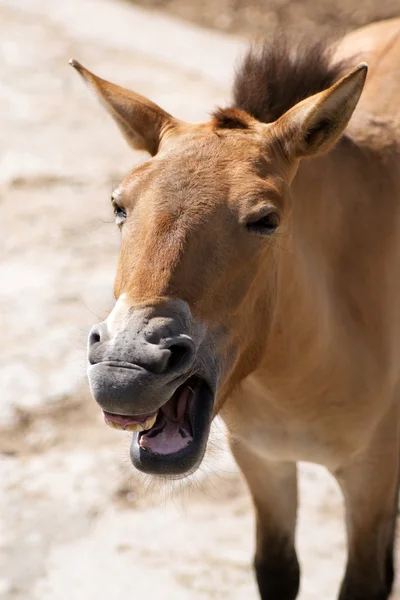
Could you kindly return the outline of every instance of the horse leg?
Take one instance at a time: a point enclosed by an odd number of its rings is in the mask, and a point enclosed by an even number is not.
[[[394,576],[393,556],[397,513],[399,476],[399,445],[396,420],[393,424],[395,430],[391,433],[386,430],[386,436],[375,439],[366,452],[352,463],[335,474],[344,494],[347,520],[348,560],[344,579],[342,584],[339,600],[387,600],[391,593]]]
[[[297,476],[295,463],[272,462],[254,453],[240,440],[231,440],[231,446],[233,454],[246,480],[251,493],[255,508],[256,518],[256,550],[254,563],[259,590],[262,600],[295,600],[298,594],[300,574],[294,543],[297,512]]]

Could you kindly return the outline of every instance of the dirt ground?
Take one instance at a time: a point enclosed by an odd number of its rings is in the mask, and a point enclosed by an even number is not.
[[[106,428],[88,392],[85,377],[85,345],[89,326],[106,315],[112,304],[112,283],[118,251],[118,233],[112,221],[109,199],[112,187],[142,156],[129,150],[110,121],[66,62],[72,55],[98,74],[146,94],[175,115],[194,121],[203,119],[212,107],[227,100],[234,62],[245,41],[241,38],[199,28],[191,24],[117,0],[71,0],[61,3],[50,0],[0,0],[0,114],[0,318],[2,341],[0,352],[1,410],[0,415],[0,600],[119,600],[133,594],[159,600],[256,600],[257,594],[250,565],[254,542],[252,510],[246,488],[227,450],[222,423],[216,422],[208,453],[200,471],[190,480],[173,484],[158,484],[134,472],[128,458],[129,437]],[[303,571],[301,600],[334,600],[342,573],[345,547],[342,502],[335,484],[321,468],[301,464],[298,545]],[[238,24],[218,28],[241,31],[241,17],[235,17]],[[216,25],[211,16],[199,22]],[[171,6],[169,12],[184,14]]]
[[[309,34],[314,33],[324,34],[341,33],[371,22],[400,15],[400,5],[398,0],[364,0],[360,2],[353,0],[197,0],[126,0],[145,7],[166,11],[171,14],[207,27],[212,27],[225,32],[244,34],[253,37],[261,37],[267,35],[276,28]]]

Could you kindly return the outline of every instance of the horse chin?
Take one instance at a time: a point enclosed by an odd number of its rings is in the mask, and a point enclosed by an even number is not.
[[[207,445],[214,408],[214,393],[204,379],[194,378],[186,382],[177,390],[172,399],[161,408],[154,424],[150,430],[134,434],[131,445],[130,454],[134,467],[141,471],[152,475],[173,478],[181,478],[192,474],[199,466],[203,458]]]

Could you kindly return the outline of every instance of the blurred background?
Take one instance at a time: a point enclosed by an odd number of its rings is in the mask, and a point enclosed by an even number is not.
[[[172,15],[185,19],[205,27],[215,28],[225,32],[241,34],[247,37],[264,37],[278,25],[286,29],[311,33],[316,32],[330,34],[334,31],[344,32],[377,20],[398,16],[400,9],[398,0],[365,0],[359,1],[349,0],[221,0],[217,2],[213,0],[135,0],[135,4],[154,9],[165,11]]]
[[[223,425],[216,423],[210,449],[201,469],[192,479],[176,484],[157,485],[134,472],[129,460],[130,436],[108,429],[88,393],[85,378],[85,346],[89,327],[107,315],[113,303],[112,285],[120,239],[110,207],[111,190],[128,170],[146,157],[129,149],[112,123],[67,63],[72,56],[99,75],[148,96],[176,116],[193,121],[204,119],[215,105],[229,102],[234,65],[249,39],[266,37],[277,25],[297,32],[338,34],[371,21],[400,15],[399,0],[148,0],[0,0],[0,327],[0,598],[8,600],[118,600],[134,594],[162,600],[257,599],[250,563],[254,540],[252,511],[245,487],[225,446]],[[332,480],[318,467],[301,465],[301,504],[298,543],[303,572],[301,600],[334,600],[343,569],[345,545],[341,499]]]

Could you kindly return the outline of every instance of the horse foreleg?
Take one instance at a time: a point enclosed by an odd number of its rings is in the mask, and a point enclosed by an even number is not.
[[[397,512],[399,476],[399,447],[397,417],[395,417],[391,428],[385,427],[369,446],[367,450],[349,465],[341,469],[335,474],[344,494],[347,518],[348,560],[339,600],[387,600],[391,593],[394,576],[393,555]]]
[[[294,544],[297,510],[297,476],[295,463],[283,463],[266,460],[252,451],[240,440],[231,440],[232,451],[249,487],[255,507],[256,519],[256,550],[254,563],[259,590],[262,600],[296,600],[299,588],[300,571]]]

